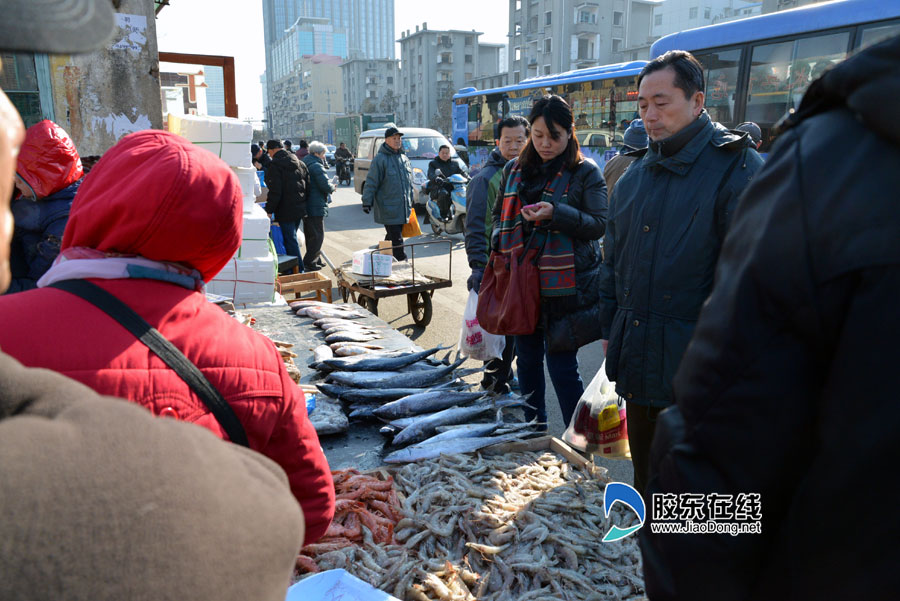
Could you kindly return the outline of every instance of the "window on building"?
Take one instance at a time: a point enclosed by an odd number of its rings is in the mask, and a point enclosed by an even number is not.
[[[624,13],[619,11],[614,11],[613,14],[613,25],[616,26],[621,26],[623,21]]]
[[[663,21],[662,14],[658,14],[654,15],[654,26],[661,26]]]
[[[552,51],[552,39],[550,38],[545,38],[543,44],[543,51],[546,53],[551,53]]]
[[[698,7],[691,7],[689,10],[689,19],[696,19],[698,15]]]
[[[614,53],[618,53],[622,51],[622,41],[621,39],[613,38],[612,41],[612,52]]]
[[[521,76],[519,71],[514,71],[513,73],[514,79],[514,83],[518,84],[521,80]]]
[[[516,61],[520,61],[521,59],[521,48],[517,47],[515,50],[514,56],[515,56],[514,60]]]
[[[473,43],[473,36],[466,36],[465,39],[465,44],[468,45],[472,45]]]
[[[473,62],[473,55],[466,54],[464,58],[464,62],[467,64],[472,64]]]
[[[711,8],[709,7],[705,7],[704,10],[704,19],[708,19],[707,20],[711,18]]]
[[[552,23],[552,14],[550,11],[546,11],[548,12],[545,12],[545,25],[551,25]]]
[[[532,17],[529,23],[529,32],[532,33],[536,32],[538,29],[538,17],[535,15],[536,16]]]
[[[367,91],[367,97],[371,99],[375,99],[377,96],[376,91],[372,90],[368,90],[370,91]]]
[[[43,119],[34,54],[23,54],[3,53],[0,57],[2,64],[2,70],[0,70],[0,86],[10,99],[22,118],[26,127],[30,127]]]
[[[393,83],[393,77],[391,76],[387,76],[386,78],[386,82],[388,85],[392,85]]]
[[[522,6],[522,0],[516,0],[515,5],[515,10],[521,10]]]
[[[594,57],[590,54],[589,45],[589,40],[582,38],[578,38],[578,51],[577,58],[580,60],[590,59]]]
[[[551,69],[551,65],[548,64],[543,66],[543,73],[544,75],[548,75],[552,73]]]
[[[581,10],[578,13],[577,23],[596,23],[596,14],[590,11]]]
[[[421,65],[422,63],[422,56],[420,55],[418,55],[418,64]]]

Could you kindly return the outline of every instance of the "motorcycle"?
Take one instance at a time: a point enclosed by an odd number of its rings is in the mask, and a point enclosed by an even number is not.
[[[465,234],[466,210],[466,188],[468,181],[463,175],[453,174],[448,179],[439,174],[428,185],[429,199],[426,204],[426,211],[433,233],[438,236],[442,233],[452,234],[461,233]]]
[[[347,185],[350,185],[353,171],[353,157],[349,158],[337,158],[336,163],[336,172],[339,183],[346,181]]]

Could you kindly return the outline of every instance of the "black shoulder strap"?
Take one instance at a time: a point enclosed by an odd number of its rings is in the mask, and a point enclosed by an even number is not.
[[[92,304],[117,321],[158,356],[183,379],[211,411],[233,443],[249,448],[248,440],[244,429],[233,410],[219,392],[206,378],[199,369],[159,332],[123,302],[98,286],[86,280],[65,280],[48,285],[75,295]]]

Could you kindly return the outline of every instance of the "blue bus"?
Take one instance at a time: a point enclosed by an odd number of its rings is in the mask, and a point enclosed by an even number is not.
[[[576,118],[576,136],[585,155],[595,159],[601,167],[616,152],[630,121],[638,116],[636,78],[647,61],[634,61],[625,63],[575,70],[560,74],[529,78],[514,85],[480,91],[474,88],[463,88],[453,96],[452,141],[463,139],[468,147],[471,171],[477,173],[494,147],[496,124],[506,116],[515,115],[528,116],[535,100],[548,93],[561,95],[569,103]]]
[[[786,113],[796,110],[809,84],[831,65],[842,60],[851,52],[900,34],[900,0],[839,0],[702,27],[662,37],[651,46],[651,58],[655,58],[670,50],[688,50],[703,64],[706,84],[705,103],[712,119],[730,128],[744,121],[753,121],[761,127],[763,134],[762,152],[769,150],[773,137],[772,127]]]

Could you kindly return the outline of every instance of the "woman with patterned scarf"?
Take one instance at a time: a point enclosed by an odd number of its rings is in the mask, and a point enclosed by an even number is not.
[[[583,392],[583,384],[578,371],[577,349],[601,337],[599,307],[599,270],[601,259],[599,240],[605,232],[607,199],[606,186],[600,169],[595,162],[582,156],[574,132],[574,121],[571,109],[562,97],[547,95],[535,102],[530,115],[531,137],[519,157],[506,165],[500,187],[503,192],[502,202],[496,203],[493,216],[495,227],[492,237],[492,250],[507,253],[523,243],[544,249],[539,260],[541,296],[541,315],[534,334],[516,336],[518,369],[521,391],[529,400],[525,416],[546,424],[544,358],[560,404],[563,420],[568,423]],[[554,193],[561,185],[563,192],[554,202]]]

